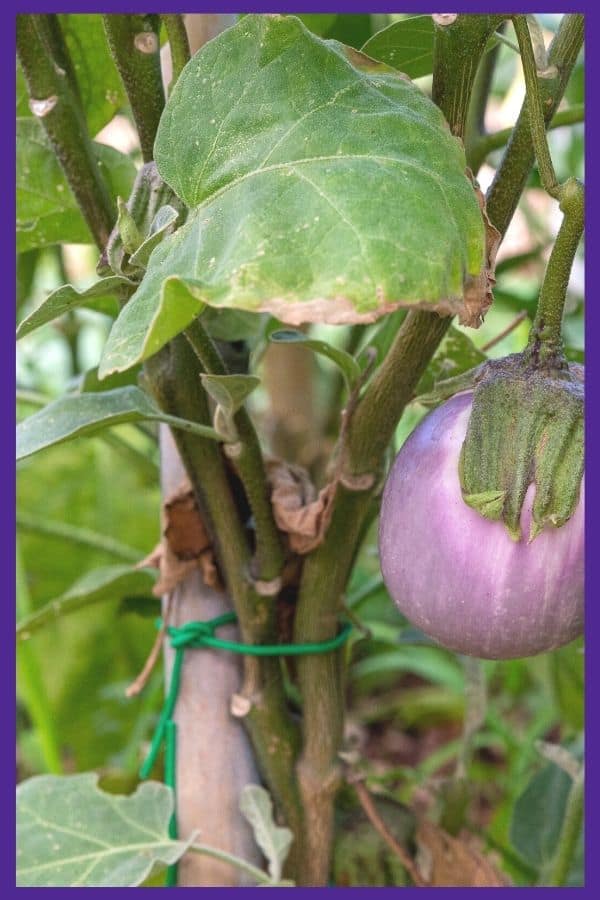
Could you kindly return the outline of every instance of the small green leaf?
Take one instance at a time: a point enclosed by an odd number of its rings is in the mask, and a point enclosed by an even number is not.
[[[145,420],[161,421],[211,439],[220,440],[219,435],[209,427],[167,415],[155,405],[151,398],[136,386],[128,386],[104,392],[64,395],[17,425],[17,459],[21,459],[48,447],[85,435],[92,435],[109,426]]]
[[[327,358],[339,368],[343,376],[349,392],[360,377],[361,371],[359,364],[349,353],[333,346],[324,341],[311,338],[300,331],[290,330],[279,330],[270,334],[269,340],[276,343],[301,343],[314,352]]]
[[[83,307],[109,315],[115,316],[118,310],[118,300],[124,287],[131,284],[128,279],[121,276],[110,276],[94,283],[90,287],[80,291],[69,284],[61,286],[46,297],[39,306],[22,321],[18,327],[16,337],[19,339],[45,324],[72,310]]]
[[[133,254],[138,250],[142,243],[142,239],[135,220],[129,210],[125,201],[119,196],[117,199],[117,207],[118,211],[117,226],[124,250],[129,254]]]
[[[112,329],[104,349],[99,368],[99,377],[102,378],[112,373],[122,371],[150,357],[169,341],[183,330],[202,312],[204,305],[199,298],[199,290],[173,275],[162,282],[158,302],[154,302],[156,298],[147,294],[134,303],[130,300],[123,309]]]
[[[77,243],[93,243],[92,237],[41,124],[38,120],[31,118],[17,118],[17,180],[16,184],[17,226],[17,252],[64,242]],[[111,147],[96,142],[93,146],[99,167],[105,176],[116,207],[116,196],[129,196],[135,175],[134,163],[128,157]]]
[[[202,374],[201,378],[203,386],[211,398],[229,414],[234,415],[241,407],[246,399],[260,384],[260,378],[252,375],[220,375]]]
[[[572,779],[554,763],[546,766],[536,773],[515,803],[510,828],[510,841],[521,856],[539,870],[549,863],[552,859],[558,843]]]
[[[172,840],[168,835],[169,822],[173,811],[173,796],[170,788],[154,782],[145,782],[133,794],[126,796],[105,793],[98,788],[98,776],[95,772],[65,776],[40,775],[26,780],[17,787],[17,887],[131,887],[140,885],[155,868],[174,864],[188,848],[188,842]]]
[[[146,569],[134,569],[129,565],[116,565],[97,568],[87,573],[60,596],[45,605],[17,624],[16,634],[22,640],[28,639],[32,633],[54,620],[95,604],[109,601],[134,594],[149,593],[156,579],[156,572]]]
[[[404,73],[412,79],[430,74],[433,70],[434,23],[431,15],[413,15],[396,22],[376,33],[367,41],[361,49],[363,53]]]
[[[288,828],[277,826],[274,821],[272,801],[267,791],[258,785],[246,785],[242,791],[240,802],[240,810],[252,827],[256,841],[267,860],[272,881],[278,884],[281,880],[282,868],[289,851],[293,838],[292,832]]]

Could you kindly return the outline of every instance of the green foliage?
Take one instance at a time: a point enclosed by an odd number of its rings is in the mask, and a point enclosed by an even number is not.
[[[133,364],[158,349],[160,340],[142,340],[166,305],[166,290],[171,284],[186,285],[199,304],[271,312],[290,325],[309,320],[340,322],[374,319],[395,304],[462,307],[463,288],[483,268],[483,226],[476,198],[465,175],[462,149],[448,132],[438,109],[414,86],[385,67],[336,44],[326,44],[313,36],[294,18],[249,16],[204,47],[184,70],[169,99],[156,139],[156,159],[161,175],[191,209],[186,224],[162,242],[151,257],[145,279],[113,327],[104,355],[103,372]],[[165,325],[162,343],[187,325],[183,312],[178,323]],[[210,83],[210,103],[198,103]],[[216,81],[216,58],[225,63]],[[187,305],[188,322],[199,310]],[[258,108],[272,111],[267,117],[255,114]]]
[[[179,423],[179,427],[185,427],[205,437],[219,440],[219,436],[211,428],[165,415],[147,394],[133,384],[107,391],[63,396],[20,423],[17,429],[17,459],[22,459],[43,449],[85,435],[92,435],[109,426],[146,420],[166,421],[172,424]]]
[[[17,624],[17,635],[23,640],[28,639],[32,633],[56,618],[64,617],[91,605],[123,597],[130,594],[140,594],[149,593],[155,581],[155,574],[149,570],[133,570],[130,566],[116,565],[101,568],[87,572],[73,585],[66,592],[21,621]]]
[[[362,48],[362,52],[406,74],[411,78],[415,78],[430,74],[433,70],[433,49],[434,27],[432,15],[413,15],[393,23],[386,28],[378,32],[366,42]]]
[[[311,338],[302,332],[291,330],[278,330],[269,333],[269,340],[274,343],[288,343],[303,344],[308,349],[328,359],[335,364],[343,375],[347,388],[351,389],[360,376],[361,370],[356,360],[348,353],[324,341]]]
[[[288,854],[293,837],[292,832],[287,828],[276,825],[273,815],[273,804],[267,791],[262,787],[255,785],[246,785],[242,791],[240,801],[240,810],[252,827],[255,839],[268,862],[269,873],[273,882],[278,884],[281,880],[282,868]]]
[[[546,766],[534,775],[523,792],[517,799],[514,805],[510,833],[511,842],[520,855],[537,869],[542,870],[552,859],[557,847],[572,779],[554,763]]]
[[[91,235],[40,122],[33,118],[17,118],[17,251],[22,252],[32,249],[62,242],[79,243],[92,243]],[[135,175],[135,167],[129,158],[111,147],[96,143],[94,149],[101,170],[105,176],[113,198],[129,195]]]
[[[17,332],[17,339],[22,338],[36,329],[75,309],[82,308],[87,308],[110,315],[116,315],[118,308],[118,299],[121,295],[121,289],[129,283],[128,279],[120,276],[110,276],[94,283],[90,287],[83,290],[78,290],[70,284],[64,285],[51,293],[43,300],[41,304],[20,323]]]
[[[87,773],[71,776],[37,776],[26,781],[17,787],[17,887],[103,887],[136,886],[142,883],[154,869],[175,863],[189,846],[185,841],[174,841],[168,837],[168,826],[173,810],[172,791],[163,785],[150,782],[143,784],[130,796],[118,796],[99,791],[97,774]]]

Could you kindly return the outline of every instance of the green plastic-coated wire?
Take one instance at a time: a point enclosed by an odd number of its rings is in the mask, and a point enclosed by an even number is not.
[[[173,716],[179,693],[184,654],[187,648],[197,649],[204,648],[221,649],[240,654],[264,657],[269,656],[293,656],[328,653],[341,648],[350,635],[353,626],[349,623],[343,625],[338,635],[326,641],[297,644],[251,645],[219,638],[214,634],[219,627],[238,622],[235,612],[229,612],[205,622],[195,621],[186,623],[180,627],[168,626],[166,630],[175,653],[169,689],[152,740],[150,748],[139,774],[142,779],[148,778],[159,754],[163,740],[165,744],[165,784],[172,788],[175,797],[176,777],[176,725]],[[177,864],[167,867],[166,886],[177,886]],[[175,840],[178,835],[176,811],[174,811],[169,824],[169,836]],[[157,626],[162,628],[162,622],[159,618]]]

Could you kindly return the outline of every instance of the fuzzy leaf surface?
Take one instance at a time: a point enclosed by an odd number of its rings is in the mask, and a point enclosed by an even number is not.
[[[271,313],[288,325],[312,321],[335,323],[370,322],[402,305],[465,314],[474,321],[485,302],[481,285],[485,253],[484,227],[478,201],[465,173],[464,149],[451,134],[439,109],[404,76],[348,47],[316,37],[295,17],[250,15],[209,43],[185,67],[163,113],[155,145],[156,162],[162,177],[191,210],[186,223],[154,251],[140,287],[114,326],[105,352],[127,344],[133,318],[148,325],[163,302],[164,285],[175,278],[185,283],[198,299],[209,306]],[[119,366],[140,361],[133,344]]]
[[[17,787],[17,887],[130,887],[140,885],[154,869],[175,863],[187,849],[187,842],[169,839],[168,825],[173,809],[172,791],[164,785],[154,782],[145,782],[129,797],[110,794],[100,790],[96,772],[65,776],[40,775],[26,780]]]

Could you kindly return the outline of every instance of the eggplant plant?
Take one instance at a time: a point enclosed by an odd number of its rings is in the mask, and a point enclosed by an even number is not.
[[[568,289],[584,227],[584,191],[576,159],[558,157],[548,132],[582,122],[583,108],[572,93],[581,71],[583,16],[487,15],[18,15],[17,20],[17,169],[18,335],[23,349],[17,451],[25,500],[19,511],[18,648],[21,727],[17,871],[21,886],[129,886],[170,885],[339,885],[491,886],[581,884],[583,785],[580,665],[583,627],[583,367],[572,337],[578,315]],[[518,58],[524,74],[525,99],[513,126],[488,132],[488,120],[499,108]],[[71,370],[58,395],[38,376],[50,333],[68,347]],[[33,514],[26,495],[59,470],[62,484],[42,500],[60,521]],[[56,589],[46,591],[32,547],[55,540]],[[53,712],[78,680],[88,685],[65,727]],[[77,483],[104,469],[95,499],[77,516]],[[534,245],[510,251],[501,246],[520,203],[521,228]],[[563,220],[556,236],[526,202],[532,191],[544,213]],[[114,513],[103,526],[93,512],[108,502]],[[101,718],[107,703],[119,709],[119,725]],[[98,738],[83,754],[82,730]],[[61,507],[65,477],[74,491]],[[519,294],[511,270],[530,287]],[[53,287],[39,302],[39,283]],[[78,679],[68,661],[79,656]]]

